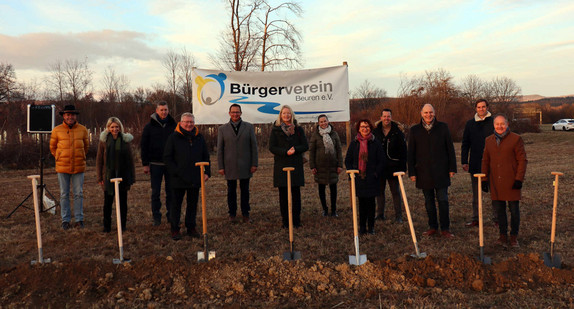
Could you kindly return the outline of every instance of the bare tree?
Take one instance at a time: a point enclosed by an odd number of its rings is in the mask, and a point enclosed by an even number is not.
[[[176,53],[172,50],[170,50],[163,59],[162,63],[166,71],[166,78],[168,83],[168,87],[171,93],[171,99],[170,101],[171,105],[169,107],[173,114],[177,114],[177,102],[176,97],[180,82],[178,72],[180,65],[181,59],[180,55]]]
[[[262,4],[262,16],[258,18],[260,30],[259,29],[260,43],[258,44],[260,52],[261,71],[265,71],[268,68],[272,70],[276,68],[296,68],[301,66],[301,52],[299,43],[303,38],[293,23],[289,19],[288,14],[290,13],[298,17],[302,16],[303,11],[300,5],[294,2],[288,2],[282,3],[276,6],[271,6],[266,0]],[[283,17],[278,15],[286,11]]]
[[[12,97],[17,97],[21,100],[31,101],[38,100],[40,96],[41,92],[41,87],[38,82],[37,78],[34,78],[27,82],[19,82],[16,87],[15,94],[12,95]]]
[[[51,72],[47,82],[58,93],[60,102],[69,99],[75,103],[85,96],[89,95],[92,79],[93,72],[88,68],[87,57],[83,60],[73,59],[68,59],[63,62],[59,60],[49,66]]]
[[[181,54],[181,58],[179,70],[180,77],[181,83],[181,92],[185,103],[189,105],[192,109],[192,73],[193,68],[197,66],[195,57],[184,48],[183,47]]]
[[[474,105],[477,100],[482,98],[486,98],[487,90],[487,86],[484,81],[481,80],[477,75],[471,74],[464,78],[460,87],[460,93],[462,97],[470,107],[474,108]]]
[[[496,112],[508,114],[506,115],[511,116],[512,110],[512,104],[518,102],[518,98],[521,92],[521,88],[517,85],[515,81],[507,77],[495,77],[489,84],[489,88],[492,97],[491,100],[495,107]]]
[[[123,102],[123,98],[129,85],[129,82],[126,76],[122,74],[118,75],[112,67],[107,67],[104,72],[103,81],[102,79],[103,89],[103,97],[105,101],[112,103]]]
[[[14,89],[16,84],[16,76],[15,71],[12,64],[4,63],[0,63],[0,101],[5,101],[3,100],[9,99],[11,93]]]
[[[50,73],[49,77],[47,77],[46,82],[48,90],[48,93],[51,93],[50,89],[58,94],[57,98],[60,102],[64,102],[64,97],[66,90],[66,85],[64,71],[62,62],[59,60],[49,65],[49,69]]]
[[[352,93],[352,97],[355,99],[366,99],[379,98],[383,98],[387,96],[387,92],[383,89],[376,86],[369,81],[370,80],[365,79],[362,84],[359,85]]]

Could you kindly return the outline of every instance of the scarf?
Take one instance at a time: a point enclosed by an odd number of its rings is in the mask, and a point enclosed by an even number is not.
[[[509,127],[507,127],[507,129],[501,134],[499,134],[495,131],[494,133],[497,144],[497,146],[499,146],[501,141],[508,135],[510,131]]]
[[[318,127],[318,131],[321,136],[322,136],[326,154],[330,154],[334,155],[335,151],[334,144],[331,137],[330,136],[331,130],[332,132],[332,128],[330,125],[325,129],[320,128],[322,127]]]
[[[106,177],[105,190],[109,195],[113,195],[115,191],[115,187],[113,183],[109,182],[111,178],[121,177],[120,172],[120,161],[122,141],[122,136],[120,132],[115,140],[110,132],[106,141],[107,154],[106,161]]]
[[[282,122],[281,124],[281,128],[286,135],[289,136],[293,135],[295,131],[295,126],[292,124],[288,125]]]
[[[430,124],[426,124],[426,123],[423,119],[422,121],[423,127],[428,131],[430,131],[432,128],[435,122],[435,117],[431,122]]]
[[[239,121],[235,122],[234,122],[230,120],[231,125],[234,131],[235,135],[238,135],[238,133],[240,126],[242,122],[241,118]]]
[[[365,178],[368,159],[368,141],[372,139],[373,137],[372,133],[370,133],[365,137],[364,137],[359,133],[358,133],[356,138],[357,140],[360,144],[358,163],[358,168],[360,172],[360,177]]]

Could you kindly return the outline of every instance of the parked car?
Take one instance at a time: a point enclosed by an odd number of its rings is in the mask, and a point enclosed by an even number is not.
[[[561,119],[553,124],[552,126],[552,130],[564,130],[562,131],[574,130],[574,119]]]

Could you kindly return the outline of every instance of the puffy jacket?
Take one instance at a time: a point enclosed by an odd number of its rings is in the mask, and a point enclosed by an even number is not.
[[[166,118],[166,123],[162,124],[158,121],[158,117],[155,112],[151,117],[150,122],[143,129],[140,147],[141,151],[142,166],[148,166],[150,162],[154,162],[159,163],[163,162],[163,153],[167,139],[174,131],[176,127],[176,123],[172,116],[168,114]]]
[[[319,132],[319,126],[317,126],[315,131],[312,133],[309,144],[309,165],[310,169],[316,168],[317,172],[314,176],[315,181],[319,184],[333,184],[337,183],[339,179],[339,175],[337,172],[337,168],[343,168],[343,161],[341,141],[335,129],[329,124],[331,127],[331,131],[329,134],[333,142],[335,153],[333,154],[326,154],[323,138]]]
[[[75,174],[85,172],[86,166],[86,157],[89,147],[89,142],[88,131],[85,126],[76,123],[71,129],[67,124],[63,123],[57,126],[52,130],[50,142],[50,149],[51,153],[55,158],[56,164],[55,169],[57,173]]]

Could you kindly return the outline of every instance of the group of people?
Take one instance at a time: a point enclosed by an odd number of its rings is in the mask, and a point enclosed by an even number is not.
[[[356,124],[357,135],[353,138],[343,159],[341,140],[326,115],[318,115],[316,128],[308,141],[303,129],[297,121],[293,109],[287,105],[282,106],[270,132],[269,149],[274,156],[273,186],[278,188],[282,227],[288,227],[288,177],[283,168],[292,166],[291,186],[293,226],[301,227],[301,188],[304,184],[304,163],[308,160],[310,169],[318,186],[319,198],[324,216],[337,217],[337,184],[344,167],[348,170],[357,170],[356,191],[359,203],[359,233],[374,234],[375,220],[385,220],[385,190],[388,183],[394,207],[394,223],[403,223],[399,182],[394,172],[407,171],[410,178],[423,193],[429,228],[423,235],[428,236],[439,234],[448,239],[454,237],[450,230],[448,188],[457,170],[454,146],[448,126],[436,119],[434,107],[426,103],[421,109],[421,121],[410,128],[407,139],[397,123],[392,120],[392,111],[384,108],[380,120],[374,126],[369,119],[361,119]],[[160,102],[142,134],[141,145],[141,158],[145,173],[151,176],[151,206],[154,226],[160,226],[162,218],[161,185],[165,179],[166,217],[171,227],[171,237],[175,240],[181,239],[180,224],[182,203],[185,195],[187,204],[184,224],[188,236],[199,237],[196,227],[196,216],[199,191],[202,181],[209,181],[211,168],[206,166],[203,180],[197,162],[210,162],[209,153],[204,138],[195,125],[195,116],[190,113],[183,113],[178,124],[171,115],[165,102]],[[485,192],[491,191],[493,220],[499,227],[500,236],[497,243],[518,247],[517,237],[520,221],[519,202],[526,169],[526,155],[521,137],[509,130],[507,118],[503,115],[491,116],[486,99],[475,103],[476,114],[465,126],[461,150],[462,169],[470,173],[473,195],[473,215],[466,227],[478,226],[478,179],[473,174],[482,173],[486,175],[481,185]],[[226,178],[228,191],[227,198],[229,220],[235,223],[237,214],[237,186],[239,181],[241,215],[244,223],[251,223],[250,212],[249,182],[258,167],[258,148],[253,125],[241,118],[241,105],[233,104],[229,108],[230,121],[219,127],[217,141],[218,173]],[[60,199],[63,230],[71,227],[69,192],[72,185],[74,195],[75,227],[83,227],[82,189],[86,155],[89,143],[87,129],[76,121],[78,112],[73,105],[67,105],[61,113],[65,121],[53,130],[49,147],[55,158],[61,194]],[[103,222],[104,232],[111,231],[111,207],[115,193],[111,178],[122,178],[119,190],[122,229],[126,229],[127,207],[127,192],[135,180],[135,167],[131,147],[132,135],[125,132],[121,120],[111,116],[100,136],[96,161],[97,179],[104,192]],[[509,239],[506,201],[511,213],[511,228]],[[327,184],[330,192],[330,212],[327,204],[326,191]]]

